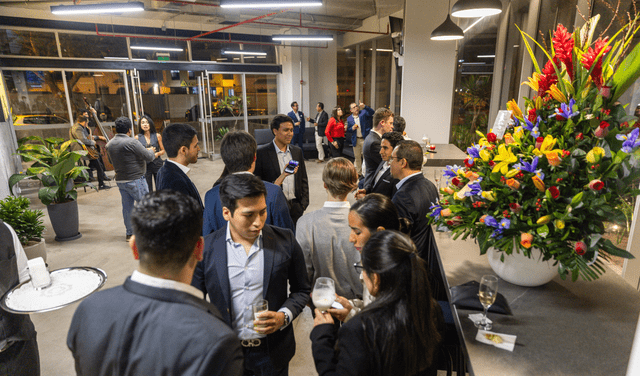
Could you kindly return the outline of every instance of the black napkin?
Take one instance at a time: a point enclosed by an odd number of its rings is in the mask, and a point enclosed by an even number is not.
[[[452,287],[450,288],[452,300],[451,303],[456,305],[459,308],[484,311],[484,309],[478,298],[479,286],[479,282],[475,281],[471,281],[464,284]],[[490,312],[509,315],[513,315],[506,299],[502,294],[498,293],[494,304],[487,310]]]

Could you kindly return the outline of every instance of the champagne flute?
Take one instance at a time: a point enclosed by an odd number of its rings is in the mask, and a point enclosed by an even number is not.
[[[479,322],[475,323],[475,326],[483,330],[489,330],[492,328],[492,324],[487,322],[487,311],[490,306],[494,303],[497,295],[498,285],[498,277],[491,275],[486,275],[482,277],[479,288],[479,299],[484,308],[483,319]]]
[[[313,303],[321,312],[326,312],[331,306],[334,303],[336,294],[335,293],[335,284],[333,279],[325,277],[321,277],[316,280],[315,284],[312,297]]]
[[[437,189],[438,189],[439,192],[440,187],[440,182],[442,178],[443,174],[443,170],[440,168],[436,168],[434,171],[434,181]]]

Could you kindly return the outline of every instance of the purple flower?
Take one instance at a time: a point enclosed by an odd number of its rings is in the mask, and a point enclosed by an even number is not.
[[[579,111],[573,111],[573,108],[575,104],[575,99],[571,98],[568,104],[562,103],[561,106],[561,112],[557,109],[555,109],[555,113],[549,116],[549,118],[555,117],[557,115],[561,116],[566,119],[569,119],[579,114]]]
[[[455,165],[452,166],[448,165],[447,165],[443,172],[443,176],[444,176],[450,179],[455,177],[458,175],[457,173],[462,167]]]
[[[526,118],[525,119],[524,118],[526,125],[523,126],[523,128],[531,132],[531,135],[535,138],[539,137],[539,124],[541,120],[541,116],[537,116],[537,121],[535,125]]]
[[[488,226],[498,228],[499,226],[498,222],[497,221],[493,216],[489,215],[487,215],[484,220],[485,225]]]
[[[439,219],[442,208],[440,205],[436,204],[432,204],[429,209],[432,210],[432,213],[428,215],[437,219],[435,220]]]
[[[500,221],[499,225],[501,229],[509,229],[511,221],[509,219],[505,218],[504,218]]]
[[[520,169],[523,171],[529,172],[531,173],[535,173],[537,168],[539,156],[536,156],[531,163],[527,162],[526,162],[521,159],[521,165]]]
[[[467,154],[473,158],[480,158],[479,151],[480,146],[476,144],[472,146],[467,148]]]
[[[465,196],[469,197],[470,196],[476,196],[481,194],[482,190],[480,183],[481,180],[482,182],[482,177],[479,178],[479,179],[472,183],[467,186],[471,189],[469,191],[465,193]]]
[[[640,145],[640,141],[638,138],[640,132],[640,128],[636,128],[628,134],[619,134],[615,136],[619,140],[623,140],[622,150],[626,153],[630,153],[636,148]]]

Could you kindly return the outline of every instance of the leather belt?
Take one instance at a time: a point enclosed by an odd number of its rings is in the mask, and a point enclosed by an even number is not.
[[[241,346],[244,347],[259,347],[261,344],[261,339],[243,339],[245,340],[241,340]]]

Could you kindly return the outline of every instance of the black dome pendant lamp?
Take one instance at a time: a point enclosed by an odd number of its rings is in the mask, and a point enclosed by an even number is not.
[[[452,21],[450,16],[448,12],[446,19],[442,24],[432,31],[430,38],[432,40],[458,40],[464,38],[464,34],[463,30]],[[450,8],[450,0],[449,0],[449,4],[448,11]]]

